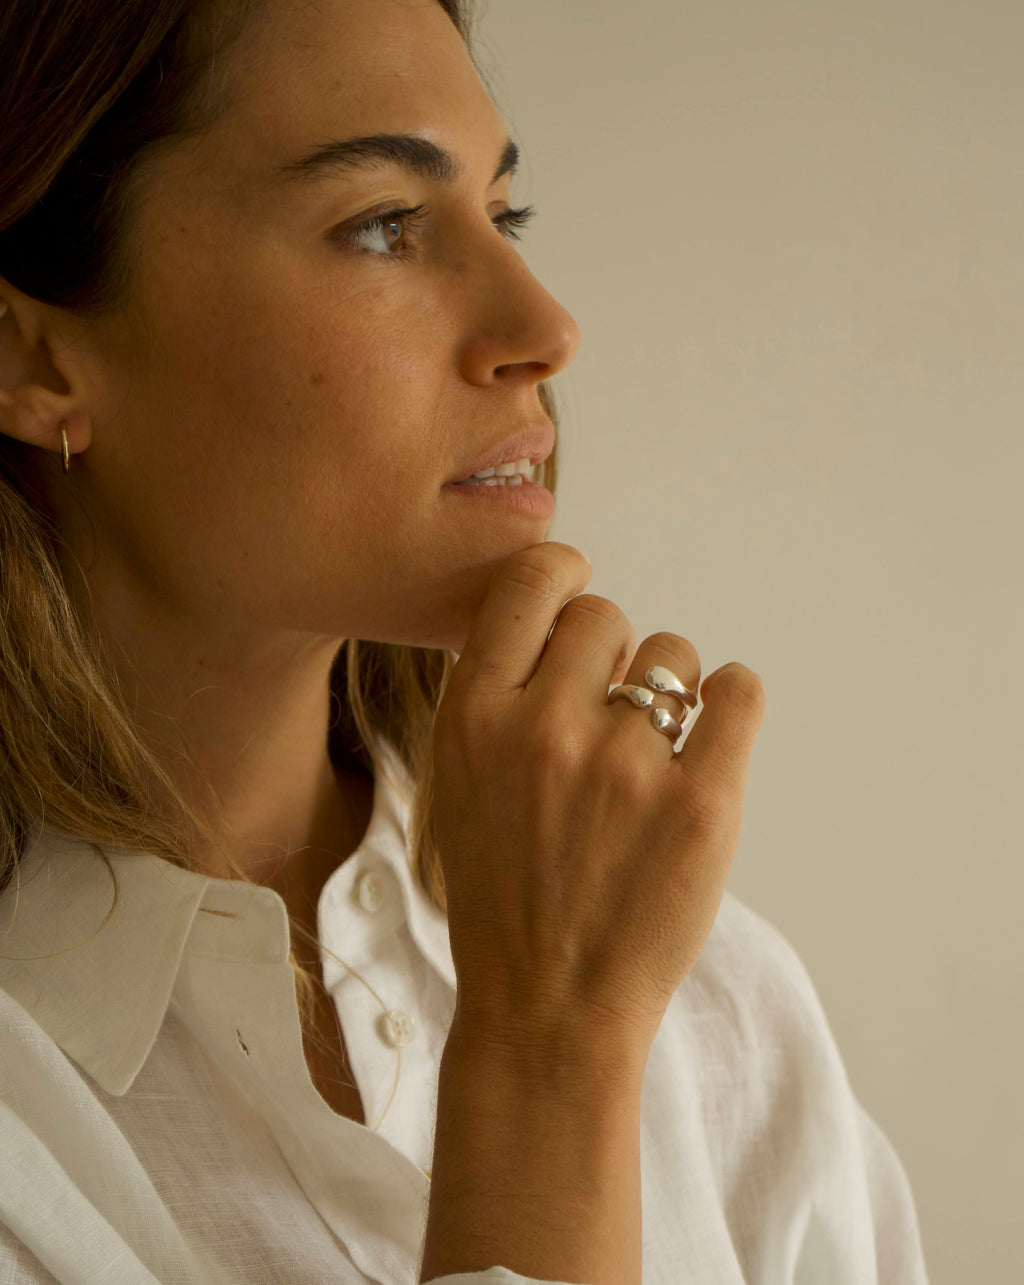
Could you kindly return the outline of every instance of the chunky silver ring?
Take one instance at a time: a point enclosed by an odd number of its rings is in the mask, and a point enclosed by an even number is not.
[[[654,697],[652,692],[645,688],[630,684],[621,684],[613,689],[606,700],[609,704],[616,699],[625,698],[630,700],[632,704],[638,707],[650,707],[653,703]]]
[[[682,725],[666,708],[658,707],[653,710],[652,721],[655,727],[666,734],[674,744],[682,733]],[[682,719],[685,721],[685,711]]]
[[[646,673],[645,680],[651,688],[660,693],[667,693],[676,695],[690,710],[697,709],[698,701],[696,694],[686,687],[673,672],[663,666],[653,666]]]
[[[627,699],[635,706],[639,708],[651,707],[655,695],[648,689],[631,684],[620,684],[609,693],[606,703],[610,704],[617,699]],[[652,724],[674,742],[682,735],[682,725],[668,710],[662,707],[652,709]],[[684,710],[683,717],[684,722],[688,712]]]

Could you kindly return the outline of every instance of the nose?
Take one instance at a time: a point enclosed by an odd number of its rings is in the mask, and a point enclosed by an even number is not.
[[[472,303],[460,355],[461,374],[471,383],[488,386],[498,380],[517,379],[534,384],[548,380],[571,363],[582,342],[576,319],[539,283],[511,242],[491,243],[484,270],[478,262],[472,269]]]

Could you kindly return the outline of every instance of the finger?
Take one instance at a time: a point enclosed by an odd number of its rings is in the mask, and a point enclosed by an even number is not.
[[[636,639],[632,625],[618,606],[606,598],[584,592],[567,601],[561,610],[534,675],[526,687],[528,691],[543,702],[554,701],[574,709],[591,706],[605,699],[613,673],[622,663],[623,656],[632,654]]]
[[[696,778],[702,783],[709,798],[730,801],[743,797],[754,741],[763,720],[765,701],[763,685],[758,675],[739,662],[732,662],[719,668],[705,679],[701,692],[703,708],[676,758],[686,767],[680,778],[692,783]]]
[[[695,647],[686,638],[667,632],[661,632],[644,639],[621,682],[647,688],[655,693],[651,709],[663,707],[684,726],[690,711],[680,696],[671,692],[660,692],[648,680],[647,674],[653,666],[661,666],[671,671],[687,689],[696,694],[700,688],[701,664]]]
[[[609,678],[609,687],[618,685],[626,681],[626,675],[629,670],[636,651],[637,642],[635,629],[630,624],[630,638],[620,652],[613,670]]]
[[[579,549],[557,542],[544,542],[519,551],[503,561],[493,573],[482,606],[473,621],[446,690],[446,699],[457,700],[472,688],[476,691],[509,692],[524,687],[535,671],[551,630],[564,604],[584,589],[594,571]]]

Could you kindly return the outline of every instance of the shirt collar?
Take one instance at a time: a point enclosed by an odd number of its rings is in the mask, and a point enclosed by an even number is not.
[[[166,1014],[183,954],[192,947],[238,959],[287,962],[289,945],[287,911],[280,895],[268,888],[235,880],[217,879],[181,868],[150,852],[92,844],[45,825],[33,832],[13,880],[0,898],[0,984],[62,1050],[111,1095],[125,1094],[149,1055]],[[407,771],[388,741],[377,741],[387,772],[376,774],[371,819],[362,844],[340,869],[368,858],[383,859],[399,878],[410,934],[428,961],[455,988],[446,919],[413,877],[408,858],[409,815],[413,785]],[[119,889],[116,904],[111,870]]]

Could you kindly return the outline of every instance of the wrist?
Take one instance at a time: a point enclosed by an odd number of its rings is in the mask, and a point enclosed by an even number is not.
[[[524,1276],[545,1280],[587,1281],[594,1285],[641,1285],[641,1190],[639,1146],[643,1060],[629,1042],[596,1040],[591,1031],[567,1027],[545,1034],[532,1023],[472,1022],[464,1011],[449,1034],[440,1068],[430,1204],[421,1271],[423,1282],[441,1275],[481,1271],[498,1263]]]
[[[513,1081],[529,1091],[539,1089],[549,1093],[565,1093],[574,1098],[582,1090],[593,1096],[607,1092],[617,1097],[640,1092],[649,1049],[625,1033],[600,1026],[597,1022],[572,1019],[549,1021],[535,1015],[506,1019],[461,1012],[457,1007],[442,1059],[442,1065],[457,1063],[460,1068],[502,1081]]]

